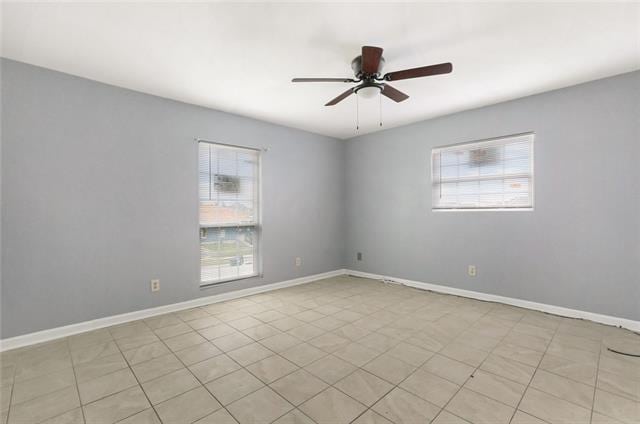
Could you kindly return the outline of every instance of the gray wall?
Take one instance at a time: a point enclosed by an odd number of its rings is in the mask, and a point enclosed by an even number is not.
[[[1,338],[77,322],[338,269],[343,265],[344,142],[334,139],[138,93],[12,61],[2,60],[2,241]],[[199,269],[197,149],[194,136],[227,143],[270,148],[263,156],[263,277],[235,282],[202,291],[199,287]],[[160,278],[161,291],[153,294],[149,291],[149,279]],[[303,265],[296,269],[294,257],[302,256]]]
[[[640,320],[640,154],[640,71],[500,104],[456,114],[349,140],[346,153],[347,203],[347,223],[346,260],[348,268],[392,276]],[[535,212],[431,212],[430,151],[432,147],[528,131],[535,131]],[[467,277],[468,264],[477,265],[478,277]],[[363,251],[363,262],[356,261],[356,251]]]

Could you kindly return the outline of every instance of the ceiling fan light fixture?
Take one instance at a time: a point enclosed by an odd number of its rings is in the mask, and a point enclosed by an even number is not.
[[[369,99],[377,97],[380,93],[381,92],[381,88],[379,86],[373,85],[372,86],[368,86],[362,87],[357,90],[357,94],[360,98],[365,99]]]

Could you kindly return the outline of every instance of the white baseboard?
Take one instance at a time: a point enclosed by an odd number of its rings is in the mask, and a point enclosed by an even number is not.
[[[461,289],[435,284],[427,283],[358,271],[352,270],[346,270],[346,274],[360,277],[381,280],[387,280],[420,289],[486,301],[501,303],[567,317],[583,319],[614,326],[621,327],[638,332],[640,331],[640,321],[638,321],[606,315],[551,305],[496,295]]]
[[[279,289],[303,284],[318,280],[343,275],[347,272],[343,269],[332,271],[250,288],[233,291],[211,296],[198,298],[182,302],[111,316],[31,333],[0,340],[0,352],[8,350],[45,342],[89,331],[124,323],[164,314],[206,305]]]

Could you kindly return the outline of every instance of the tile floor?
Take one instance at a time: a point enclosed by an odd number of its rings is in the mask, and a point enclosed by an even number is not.
[[[36,346],[1,353],[1,424],[62,424],[217,423],[338,424],[433,423],[437,424],[640,423],[640,359],[611,353],[604,347],[611,342],[639,351],[640,337],[630,332],[585,321],[557,317],[524,309],[444,295],[347,276],[334,278],[90,332]]]

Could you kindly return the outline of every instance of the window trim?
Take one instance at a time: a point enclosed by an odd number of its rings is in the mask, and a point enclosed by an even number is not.
[[[441,146],[432,147],[430,158],[430,174],[431,180],[430,184],[431,190],[431,211],[436,213],[447,212],[500,212],[504,211],[515,212],[530,212],[535,210],[535,131],[526,132],[511,134],[476,140],[462,142]],[[511,138],[522,137],[531,136],[531,154],[529,160],[530,164],[531,206],[519,207],[470,207],[438,208],[434,207],[433,195],[434,181],[433,154],[449,150],[453,150],[457,147],[476,144],[486,143]],[[475,181],[481,179],[479,178],[472,180]]]
[[[262,267],[263,263],[262,258],[262,161],[262,155],[267,149],[224,143],[203,139],[196,137],[196,160],[199,166],[199,144],[204,143],[231,148],[248,150],[257,152],[257,162],[256,167],[257,179],[256,202],[256,219],[254,223],[224,224],[213,226],[201,225],[199,212],[200,204],[200,199],[198,194],[198,200],[197,229],[196,235],[199,247],[201,242],[200,234],[201,228],[233,228],[250,227],[255,228],[255,233],[257,238],[254,261],[255,263],[255,270],[252,274],[229,278],[214,280],[202,280],[202,267],[199,259],[198,262],[198,275],[199,287],[201,290],[211,288],[222,284],[226,284],[237,281],[263,277]],[[198,182],[196,182],[196,187],[198,186]]]

